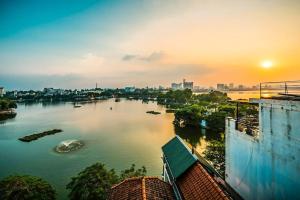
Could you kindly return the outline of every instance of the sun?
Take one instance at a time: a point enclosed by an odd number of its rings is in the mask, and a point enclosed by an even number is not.
[[[261,67],[266,68],[264,69],[268,69],[272,67],[273,66],[273,62],[269,60],[264,60],[266,61],[261,62]]]

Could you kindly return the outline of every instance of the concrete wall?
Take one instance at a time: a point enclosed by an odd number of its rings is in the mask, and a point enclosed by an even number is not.
[[[229,117],[226,121],[226,174],[225,181],[245,199],[300,199],[300,102],[293,101],[271,100],[260,100],[260,112],[259,116],[260,126],[260,134],[255,138],[235,130],[235,120]]]

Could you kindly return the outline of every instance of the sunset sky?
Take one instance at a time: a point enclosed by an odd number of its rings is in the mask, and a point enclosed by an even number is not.
[[[168,86],[173,82],[179,82],[183,78],[194,81],[197,86],[213,86],[217,83],[230,83],[252,85],[265,81],[300,80],[300,1],[296,0],[218,0],[116,0],[98,1],[92,0],[78,1],[74,0],[24,1],[0,0],[0,85],[10,89],[40,89],[46,87],[73,88],[89,88],[94,87],[96,82],[102,87],[122,87],[132,85],[140,87],[161,85]]]

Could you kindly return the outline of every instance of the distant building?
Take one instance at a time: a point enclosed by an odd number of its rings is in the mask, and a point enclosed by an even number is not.
[[[232,83],[229,84],[229,89],[234,89],[234,84]]]
[[[173,83],[172,82],[171,87],[173,90],[178,90],[183,88],[182,83]]]
[[[221,91],[225,90],[225,84],[221,83],[218,83],[217,86],[217,90]]]
[[[253,127],[253,123],[248,124],[249,128],[244,129],[240,127],[240,120],[236,120],[231,118],[227,118],[226,123],[226,145],[225,162],[226,170],[225,181],[237,192],[245,199],[253,200],[256,199],[299,199],[300,179],[300,136],[299,132],[300,128],[300,95],[287,94],[286,96],[268,97],[268,99],[262,99],[250,100],[259,104],[259,122],[257,132]]]
[[[4,97],[3,96],[5,93],[4,87],[0,87],[0,97]]]
[[[0,95],[2,98],[5,94],[5,90],[4,87],[0,87]]]
[[[238,85],[238,89],[242,89],[241,90],[245,88],[245,86],[243,85]]]
[[[184,78],[183,80],[183,89],[191,89],[192,91],[193,87],[193,82],[187,82]]]

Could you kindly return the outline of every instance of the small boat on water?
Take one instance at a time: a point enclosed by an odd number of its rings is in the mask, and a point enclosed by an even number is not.
[[[74,105],[74,108],[79,108],[83,106],[78,105]]]

